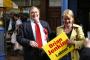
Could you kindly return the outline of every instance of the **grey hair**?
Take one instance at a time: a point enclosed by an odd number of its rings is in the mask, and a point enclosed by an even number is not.
[[[40,14],[40,9],[38,7],[34,6],[32,6],[29,10],[30,13],[32,9],[36,8],[39,12]]]

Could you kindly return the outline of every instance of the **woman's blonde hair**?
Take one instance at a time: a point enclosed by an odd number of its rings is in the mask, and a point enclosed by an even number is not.
[[[74,17],[74,14],[72,10],[68,9],[66,9],[63,13],[62,17],[63,16],[69,16],[67,15]]]

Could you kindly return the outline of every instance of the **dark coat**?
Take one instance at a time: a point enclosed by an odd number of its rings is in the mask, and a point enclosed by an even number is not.
[[[32,26],[31,28],[31,23],[32,22],[28,21],[24,23],[23,24],[20,28],[19,28],[17,36],[17,41],[23,46],[24,52],[24,60],[46,60],[49,58],[45,56],[47,56],[44,52],[43,54],[44,51],[42,49],[38,48],[34,48],[30,46],[29,41],[31,40],[35,40],[33,35]],[[47,22],[40,20],[40,22],[43,27],[43,28],[47,28],[49,35],[51,32],[50,28]]]

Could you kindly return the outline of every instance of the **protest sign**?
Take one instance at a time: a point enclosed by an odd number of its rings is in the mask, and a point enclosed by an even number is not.
[[[71,52],[74,48],[74,46],[72,45],[67,45],[68,38],[66,34],[64,33],[66,32],[63,32],[60,34],[49,42],[48,41],[48,45],[47,43],[46,45],[42,47],[51,60],[57,60],[61,58],[67,54],[67,53]]]

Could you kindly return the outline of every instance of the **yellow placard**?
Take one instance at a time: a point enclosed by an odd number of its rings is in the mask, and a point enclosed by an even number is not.
[[[58,60],[68,53],[74,49],[74,46],[72,45],[67,46],[67,40],[68,38],[66,34],[64,33],[66,32],[62,32],[62,33],[53,39],[49,42],[48,41],[48,45],[47,43],[46,45],[42,47],[51,60]]]

